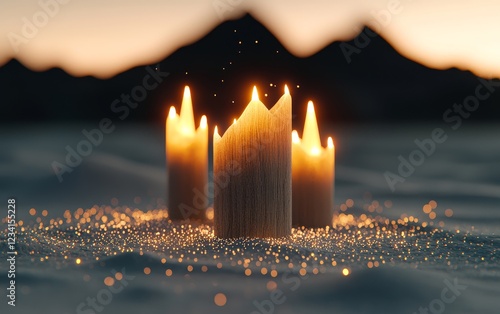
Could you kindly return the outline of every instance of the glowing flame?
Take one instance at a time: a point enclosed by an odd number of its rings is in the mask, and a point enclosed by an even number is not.
[[[260,101],[257,88],[256,86],[253,86],[251,100],[243,112],[238,118],[234,118],[231,126],[226,130],[231,130],[231,132],[236,132],[234,125],[244,123],[241,125],[245,126],[248,123],[258,123],[259,118],[255,116],[257,114],[258,116],[262,115],[262,117],[269,117],[273,123],[283,123],[283,120],[278,120],[284,114],[283,112],[287,111],[290,106],[291,109],[291,97],[288,95],[283,95],[274,106],[269,110],[264,103]],[[214,140],[221,138],[219,135],[214,133]],[[282,119],[289,119],[290,117],[286,116]],[[223,130],[222,135],[226,134]]]
[[[313,103],[309,100],[308,104],[302,140],[305,150],[309,152],[313,155],[319,155],[321,151],[321,144],[318,126]]]
[[[174,106],[170,107],[169,112],[167,119],[166,128],[167,133],[171,132],[170,141],[176,141],[174,133],[180,135],[179,140],[182,141],[187,137],[190,138],[194,138],[198,134],[205,132],[208,127],[207,117],[204,115],[201,117],[198,130],[196,130],[193,109],[193,107],[190,90],[188,86],[185,86],[181,107],[180,114],[178,114]]]
[[[334,149],[334,145],[333,140],[331,137],[328,137],[327,143],[327,147],[330,149]]]
[[[201,118],[200,122],[200,126],[199,127],[203,129],[207,128],[207,118],[204,114]]]
[[[171,106],[169,111],[168,118],[171,119],[175,119],[177,116],[176,110],[174,106]]]
[[[301,140],[300,139],[297,131],[295,130],[293,130],[292,133],[292,143],[296,144],[300,144]]]
[[[295,130],[292,131],[292,143],[297,145],[301,145],[302,149],[308,154],[313,156],[317,156],[322,155],[323,149],[321,145],[320,135],[314,108],[312,101],[309,101],[308,104],[303,134],[302,141],[300,138],[297,131]],[[333,151],[334,147],[333,139],[330,137],[328,137],[327,142],[327,149]]]
[[[190,90],[187,85],[184,90],[184,94],[181,107],[180,116],[179,126],[183,133],[188,134],[195,134],[195,125],[191,95]]]
[[[285,95],[290,95],[289,89],[288,88],[286,84],[285,83],[284,92]]]
[[[259,101],[259,99],[258,92],[256,86],[253,87],[252,97],[252,101]]]

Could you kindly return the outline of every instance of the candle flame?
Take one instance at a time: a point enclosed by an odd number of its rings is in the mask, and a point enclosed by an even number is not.
[[[259,98],[256,86],[253,87],[252,97],[252,101],[259,101]]]
[[[293,130],[292,133],[292,142],[296,144],[300,144],[300,139],[297,131],[295,130]]]
[[[243,112],[238,118],[234,118],[232,125],[226,130],[232,132],[236,132],[234,127],[234,125],[243,123],[243,125],[247,125],[247,123],[254,123],[255,117],[256,115],[268,118],[274,123],[286,123],[286,121],[281,121],[285,119],[290,119],[287,113],[285,117],[286,112],[290,110],[291,104],[291,97],[286,97],[283,95],[274,106],[269,110],[264,103],[260,101],[258,94],[257,86],[253,86],[252,98]],[[222,132],[223,135],[228,132]],[[285,116],[282,118],[280,117]]]
[[[189,86],[185,86],[183,99],[182,102],[180,114],[180,119],[179,124],[182,131],[187,134],[194,134],[195,130],[195,126],[192,101]]]
[[[200,123],[200,128],[204,129],[207,128],[207,118],[204,114],[201,118]]]
[[[309,152],[313,155],[319,155],[321,151],[321,144],[318,126],[314,108],[313,102],[309,100],[303,133],[303,137],[302,138],[304,145],[305,150]]]
[[[176,110],[174,106],[171,106],[169,111],[168,118],[171,119],[175,119],[177,115],[176,112]]]
[[[220,137],[219,133],[218,132],[218,128],[219,127],[215,126],[214,131],[214,137],[217,136],[215,137]]]
[[[327,142],[327,146],[329,149],[333,149],[334,147],[333,139],[330,137],[328,137]]]
[[[285,95],[290,95],[289,89],[288,88],[286,84],[285,83],[284,91]]]

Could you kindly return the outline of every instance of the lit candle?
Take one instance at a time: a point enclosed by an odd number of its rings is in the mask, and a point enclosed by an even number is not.
[[[208,185],[208,135],[207,118],[203,115],[196,131],[190,89],[186,85],[181,107],[180,115],[177,114],[175,108],[171,106],[166,122],[166,144],[167,174],[167,204],[169,212],[169,218],[176,221],[199,220],[204,220],[206,208],[208,207],[208,199],[205,195],[204,191]]]
[[[291,96],[285,86],[285,93],[272,109],[268,110],[264,104],[259,100],[256,88],[254,87],[252,99],[238,120],[234,122],[221,137],[216,127],[214,133],[214,179],[219,178],[214,186],[214,227],[216,236],[224,238],[251,237],[282,237],[290,234],[291,230]]]
[[[331,224],[332,218],[334,192],[335,150],[332,138],[329,136],[326,148],[322,148],[320,138],[314,107],[311,101],[308,104],[302,140],[299,137],[297,131],[292,131],[292,179],[293,195],[292,202],[293,206],[292,223],[295,226],[316,227],[324,227]]]

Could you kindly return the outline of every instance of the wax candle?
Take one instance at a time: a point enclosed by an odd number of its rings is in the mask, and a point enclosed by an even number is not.
[[[332,138],[328,137],[326,149],[321,147],[320,137],[313,103],[310,101],[308,104],[302,140],[299,137],[297,131],[292,132],[292,212],[292,223],[294,226],[317,227],[324,227],[331,224],[333,207],[334,191],[334,173],[335,169],[334,165],[335,151]]]
[[[190,90],[187,85],[184,90],[184,94],[181,107],[180,116],[176,112],[175,107],[171,106],[166,122],[166,144],[167,176],[167,203],[170,219],[177,221],[204,220],[208,201],[204,192],[208,183],[208,129],[206,116],[202,116],[198,129],[195,129],[195,123]]]
[[[214,190],[214,227],[216,236],[224,238],[251,237],[282,237],[290,234],[291,230],[291,96],[285,86],[285,93],[270,111],[259,99],[256,88],[254,87],[252,99],[238,120],[234,122],[221,137],[216,127],[214,133]]]

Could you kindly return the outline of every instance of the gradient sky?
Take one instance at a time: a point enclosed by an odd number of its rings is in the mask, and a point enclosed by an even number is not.
[[[216,123],[222,126],[230,124],[233,118],[239,116],[250,99],[252,86],[257,85],[263,101],[270,108],[281,95],[284,83],[289,85],[293,99],[293,111],[299,118],[294,120],[294,126],[300,129],[308,99],[315,102],[320,122],[329,123],[375,123],[384,122],[395,123],[437,121],[442,120],[443,112],[473,93],[479,82],[477,77],[469,72],[456,69],[442,70],[431,69],[402,57],[388,43],[366,28],[356,39],[344,43],[336,42],[309,57],[301,58],[290,54],[270,32],[253,18],[248,15],[241,19],[223,23],[199,41],[180,49],[159,63],[158,71],[171,73],[159,86],[152,91],[127,118],[127,122],[146,122],[161,125],[171,104],[179,106],[184,84],[191,85],[197,121],[202,114],[208,114],[210,124]],[[3,123],[97,121],[101,118],[117,114],[111,111],[111,103],[123,93],[130,93],[133,87],[142,83],[143,77],[148,73],[143,66],[131,69],[108,79],[100,79],[92,77],[74,77],[59,69],[38,72],[30,71],[14,59],[0,68],[0,82],[2,113],[0,119]],[[493,95],[481,103],[479,109],[471,116],[470,121],[497,120],[500,116],[500,108],[496,105],[500,100],[500,93]],[[359,46],[362,40],[365,46],[346,58],[342,48]]]

